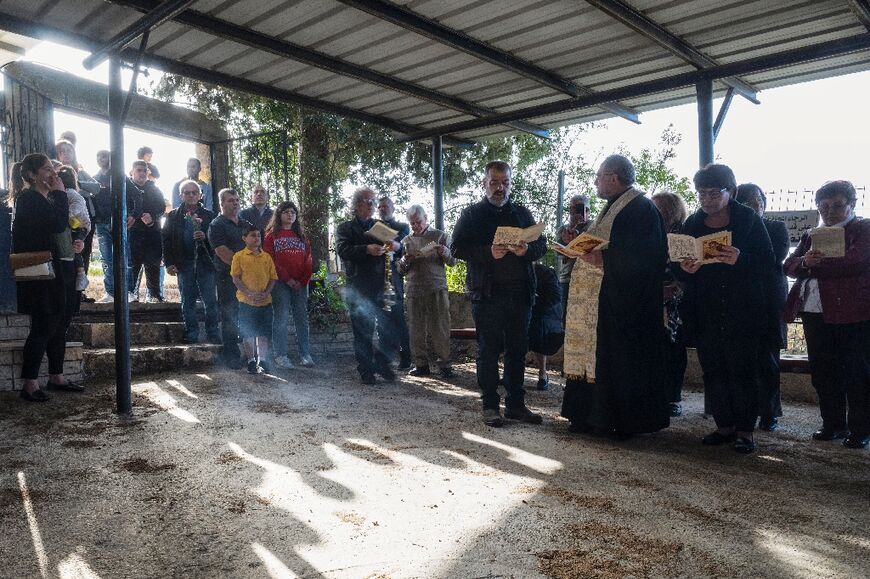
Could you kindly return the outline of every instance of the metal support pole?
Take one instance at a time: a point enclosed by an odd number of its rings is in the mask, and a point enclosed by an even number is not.
[[[734,87],[728,87],[725,98],[722,103],[713,126],[713,136],[714,144],[718,139],[719,133],[724,123],[724,121],[732,103],[735,90]]]
[[[111,170],[110,184],[112,196],[113,273],[114,285],[116,395],[117,413],[122,414],[129,414],[132,410],[130,355],[129,314],[127,277],[128,263],[126,250],[127,240],[126,178],[124,172],[124,144],[122,115],[124,106],[124,97],[121,76],[121,65],[118,57],[112,57],[110,61],[108,99],[110,132]]]
[[[444,232],[444,198],[443,175],[443,156],[442,137],[439,135],[432,138],[432,164],[433,174],[434,208],[436,228]]]
[[[216,215],[220,212],[220,208],[218,194],[216,175],[216,143],[209,143],[209,153],[210,175],[210,181],[212,193],[212,206]]]
[[[713,110],[712,87],[712,79],[701,79],[696,84],[698,123],[699,151],[699,158],[700,168],[714,162]]]
[[[289,201],[289,186],[288,163],[288,142],[287,133],[286,131],[282,133],[282,162],[284,194],[285,201]]]
[[[556,224],[557,230],[563,223],[563,212],[565,197],[565,170],[560,170],[558,174],[557,202],[556,207]],[[557,242],[562,243],[560,239],[556,239]]]

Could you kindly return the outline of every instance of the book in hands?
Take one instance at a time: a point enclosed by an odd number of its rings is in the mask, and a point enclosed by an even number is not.
[[[811,238],[811,249],[822,253],[823,257],[830,258],[845,257],[845,231],[843,227],[828,226],[821,226],[810,230],[809,234]]]
[[[720,247],[725,246],[730,246],[732,242],[732,233],[728,231],[723,231],[696,238],[689,235],[673,234],[667,234],[669,257],[670,261],[678,262],[688,259],[697,261],[701,264],[718,263],[719,259],[717,255]]]
[[[563,256],[574,259],[594,251],[599,251],[607,248],[609,241],[585,232],[579,235],[566,245],[555,243],[551,244],[550,248]]]
[[[437,251],[439,245],[435,240],[431,241],[425,245],[420,246],[421,241],[414,241],[414,237],[404,243],[406,253],[416,258],[420,258],[427,257],[433,254]]]
[[[393,241],[399,232],[389,227],[380,221],[376,221],[374,225],[365,233],[383,244]]]
[[[526,228],[503,226],[498,227],[495,233],[492,244],[495,245],[518,245],[522,242],[530,243],[536,241],[542,234],[545,227],[545,223],[538,223]]]

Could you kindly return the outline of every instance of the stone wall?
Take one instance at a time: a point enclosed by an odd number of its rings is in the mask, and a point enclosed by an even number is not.
[[[9,315],[0,315],[0,391],[17,390],[21,389],[23,381],[20,377],[23,360],[23,346],[29,331],[29,317],[24,315],[13,314]],[[82,344],[78,342],[68,342],[64,366],[64,373],[68,379],[79,382],[82,378],[82,361],[83,353]],[[47,360],[43,359],[39,372],[39,378],[41,382],[46,382],[48,374]]]

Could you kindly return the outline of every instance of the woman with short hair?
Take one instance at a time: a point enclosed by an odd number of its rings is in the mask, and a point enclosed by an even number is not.
[[[813,386],[817,391],[823,425],[811,436],[816,440],[844,439],[843,446],[856,449],[865,448],[870,440],[870,220],[855,216],[857,193],[849,181],[831,181],[816,191],[815,200],[824,227],[842,227],[846,251],[842,257],[827,256],[814,246],[810,232],[805,233],[795,251],[784,263],[785,274],[797,280],[789,293],[785,309],[785,320],[792,321],[799,315],[802,319]]]

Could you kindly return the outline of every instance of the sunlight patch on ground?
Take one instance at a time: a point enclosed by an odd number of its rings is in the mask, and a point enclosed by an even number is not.
[[[160,409],[181,420],[190,423],[200,423],[198,418],[188,411],[178,407],[176,399],[154,382],[146,382],[148,383],[137,384],[132,386],[132,391],[145,397]]]
[[[759,537],[761,546],[769,551],[781,564],[789,569],[791,576],[809,579],[820,577],[846,577],[851,575],[854,569],[840,564],[841,552],[834,546],[822,541],[818,537],[800,536],[791,536],[765,529],[756,529],[756,533]]]
[[[198,396],[193,393],[178,381],[173,379],[169,379],[165,381],[169,386],[188,397],[194,399],[198,399]]]
[[[468,546],[482,533],[496,528],[528,497],[512,492],[520,485],[538,489],[543,483],[535,473],[560,468],[562,464],[505,446],[505,457],[487,458],[487,464],[476,460],[463,451],[424,452],[429,461],[404,451],[394,450],[365,439],[354,438],[341,445],[323,444],[324,463],[320,469],[303,473],[292,468],[254,455],[232,441],[228,443],[230,449],[241,458],[264,469],[262,481],[252,492],[268,504],[283,510],[310,530],[298,535],[315,537],[295,546],[295,555],[281,554],[284,561],[300,559],[320,573],[352,566],[364,575],[375,573],[390,574],[424,558],[431,562],[425,574],[435,576],[447,571],[454,560],[465,555]],[[498,469],[500,462],[509,459],[528,468],[528,477]],[[254,547],[264,563],[279,561]],[[287,572],[287,565],[299,575],[292,562],[274,568]],[[353,544],[352,551],[338,547]],[[525,470],[512,465],[510,471]],[[345,553],[343,557],[336,559],[337,552]]]
[[[467,432],[463,432],[462,435],[466,440],[490,446],[503,451],[507,453],[507,458],[519,464],[527,467],[543,474],[551,475],[562,469],[563,465],[561,462],[534,454],[518,448],[489,439]]]
[[[23,472],[17,472],[19,487],[22,497],[23,507],[25,511],[39,568],[40,574],[43,578],[47,578],[48,561],[38,524],[34,512],[29,490],[27,485],[25,476]]]
[[[298,576],[292,572],[282,561],[269,550],[261,544],[255,542],[251,545],[253,550],[257,555],[262,560],[268,574],[274,579],[294,579]]]
[[[770,461],[775,462],[783,463],[785,462],[783,459],[767,455],[758,455],[758,458],[761,459]]]
[[[100,579],[99,575],[96,574],[79,554],[73,553],[58,564],[58,572],[60,579]]]
[[[480,396],[479,391],[467,389],[452,385],[436,379],[416,378],[411,377],[412,380],[427,390],[441,394],[463,398],[474,397],[476,398]]]
[[[205,374],[196,374],[197,377],[210,381],[213,381],[211,377]]]

